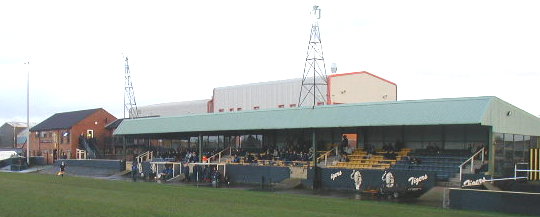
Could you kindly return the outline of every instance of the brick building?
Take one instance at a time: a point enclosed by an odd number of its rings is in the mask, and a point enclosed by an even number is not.
[[[51,163],[60,158],[75,158],[76,148],[88,149],[88,146],[84,146],[78,141],[81,136],[92,141],[93,150],[96,155],[99,153],[99,150],[103,150],[105,145],[105,138],[111,137],[111,131],[106,129],[105,126],[118,119],[102,108],[94,109],[68,112],[55,114],[44,121],[38,124],[30,129],[30,150],[32,156],[42,156],[46,158],[47,163]]]

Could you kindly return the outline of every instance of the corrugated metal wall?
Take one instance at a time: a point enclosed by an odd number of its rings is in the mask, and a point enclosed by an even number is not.
[[[214,91],[213,100],[203,100],[152,105],[139,107],[139,111],[142,116],[171,116],[212,112],[228,112],[252,110],[265,109],[288,108],[298,107],[302,82],[301,78],[294,79],[257,83],[215,88]],[[396,88],[394,84],[386,82],[367,73],[350,73],[348,74],[340,74],[329,76],[329,79],[335,79],[337,82],[328,81],[333,85],[332,90],[337,93],[331,93],[338,98],[337,103],[351,103],[396,100],[395,94]],[[326,98],[328,89],[326,85],[320,85],[318,91],[318,95],[322,95],[326,97],[320,101],[314,102],[318,105],[324,105],[328,103]],[[303,101],[303,106],[311,106],[313,103],[313,95],[308,95]],[[340,101],[338,96],[344,97],[345,95],[351,99]],[[307,78],[307,83],[313,82],[311,78]],[[316,83],[324,83],[317,79]],[[384,88],[380,88],[381,84]]]
[[[158,104],[154,105],[142,106],[138,107],[139,112],[142,117],[155,116],[174,116],[190,114],[200,114],[208,112],[208,102],[211,100],[198,100],[194,101],[181,102]]]
[[[214,89],[214,112],[226,112],[250,110],[297,107],[299,102],[300,94],[300,90],[302,86],[302,78],[295,79],[258,83],[226,87],[222,87]],[[383,101],[395,101],[397,92],[395,84],[377,78],[370,74],[366,73],[349,73],[347,74],[339,74],[328,77],[332,92],[331,95],[337,98],[336,103],[353,103]],[[316,105],[322,105],[327,104],[327,86],[321,84],[318,95],[326,96],[322,102],[316,102]],[[309,106],[313,105],[313,95],[310,95],[301,103],[305,106]],[[307,83],[313,82],[311,78],[307,78]],[[316,83],[324,83],[321,81],[316,81]]]
[[[297,107],[300,93],[301,79],[293,79],[289,80],[259,83],[217,88],[214,91],[214,112],[224,112],[239,111],[263,109],[284,108]],[[321,91],[326,96],[326,88],[322,88]],[[308,98],[307,101],[311,102],[314,98]]]

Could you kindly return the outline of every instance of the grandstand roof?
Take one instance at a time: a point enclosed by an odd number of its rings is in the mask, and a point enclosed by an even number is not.
[[[113,134],[121,135],[176,133],[257,130],[288,129],[324,128],[347,127],[376,126],[429,125],[474,124],[493,126],[493,132],[514,133],[528,135],[540,135],[540,119],[495,97],[482,97],[399,101],[320,106],[313,109],[309,107],[221,113],[204,114],[170,117],[162,117],[124,120]]]

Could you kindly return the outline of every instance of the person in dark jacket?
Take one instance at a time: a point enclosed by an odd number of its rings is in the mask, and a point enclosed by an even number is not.
[[[347,148],[349,144],[348,143],[348,139],[346,135],[343,135],[343,138],[341,144],[341,152],[342,154],[346,154],[346,148]]]
[[[221,179],[221,174],[217,168],[218,167],[215,167],[212,173],[212,186],[215,187],[219,187],[219,186]]]
[[[65,163],[63,160],[60,165],[60,172],[57,174],[60,175],[63,177],[65,172]]]
[[[132,178],[135,183],[137,180],[138,168],[137,164],[138,164],[135,160],[132,164]]]

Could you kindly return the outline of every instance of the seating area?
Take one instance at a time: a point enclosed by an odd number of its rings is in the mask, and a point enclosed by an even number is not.
[[[380,149],[372,150],[357,149],[350,154],[343,157],[340,161],[328,166],[328,168],[367,169],[374,169],[383,170],[390,169],[395,170],[435,172],[438,181],[447,181],[459,173],[459,165],[470,157],[470,150],[438,150],[418,149],[413,151],[411,148],[403,148],[396,152]],[[286,167],[290,166],[309,167],[313,166],[308,152],[295,152],[291,151],[273,152],[269,151],[260,153],[251,153],[234,150],[232,155],[227,155],[223,157],[223,161],[230,164],[268,166],[277,166]],[[174,161],[174,158],[157,158],[153,161]],[[142,172],[150,172],[149,165],[142,165]]]
[[[402,148],[399,152],[395,152],[395,156],[388,156],[388,153],[381,150],[376,150],[375,154],[368,154],[368,152],[362,149],[358,149],[351,154],[346,156],[347,160],[342,162],[338,162],[334,165],[328,167],[330,168],[364,169],[385,169],[435,172],[438,181],[447,181],[451,178],[456,176],[459,171],[459,165],[461,164],[470,157],[470,151],[466,150],[441,150],[436,152],[421,149],[413,151],[409,148]]]
[[[313,166],[313,165],[311,161],[294,161],[274,160],[258,160],[251,162],[246,161],[242,159],[237,162],[234,162],[230,160],[225,161],[229,164],[238,165],[267,166],[278,166],[282,167],[295,166],[304,167]]]
[[[306,151],[301,151],[289,149],[269,149],[264,152],[248,152],[244,150],[238,150],[238,149],[231,152],[232,155],[226,158],[225,162],[232,164],[248,165],[267,166],[301,166],[305,167],[312,166],[311,160],[313,155]]]
[[[334,165],[328,167],[333,168],[361,169],[387,169],[406,156],[412,151],[408,148],[403,148],[398,152],[394,152],[394,154],[390,155],[382,150],[377,150],[375,154],[370,154],[366,151],[362,149],[357,149],[351,154],[346,156],[347,160],[343,162],[338,162]]]
[[[459,165],[469,158],[471,155],[464,151],[442,151],[438,153],[430,153],[423,151],[416,151],[413,153],[411,153],[409,157],[400,160],[390,168],[397,170],[424,171],[435,172],[438,180],[439,181],[447,181],[451,178],[456,176],[459,172]]]

